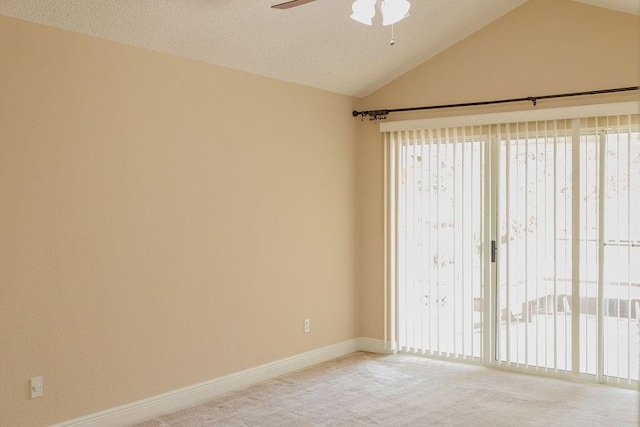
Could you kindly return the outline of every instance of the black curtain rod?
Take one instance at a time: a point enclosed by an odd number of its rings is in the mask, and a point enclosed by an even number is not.
[[[640,90],[640,86],[627,87],[599,90],[548,95],[506,99],[489,101],[484,101],[465,103],[437,105],[431,106],[376,110],[354,111],[352,113],[354,117],[361,116],[369,116],[371,120],[384,119],[389,113],[439,109],[488,105],[521,102],[527,101],[536,106],[538,100],[561,98],[612,93]]]

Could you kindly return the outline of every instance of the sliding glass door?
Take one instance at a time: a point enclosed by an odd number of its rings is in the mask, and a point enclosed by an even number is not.
[[[386,133],[387,146],[389,273],[393,322],[391,338],[397,350],[447,357],[476,359],[500,366],[553,373],[589,376],[600,381],[630,384],[640,379],[640,114],[440,128]]]
[[[588,138],[600,144],[600,174],[599,185],[601,197],[600,222],[601,228],[598,243],[601,260],[600,296],[602,309],[600,337],[602,355],[601,374],[609,381],[619,382],[629,378],[636,380],[640,379],[640,136],[637,122],[630,116],[600,118],[595,125],[594,134]]]
[[[499,146],[498,232],[497,309],[497,361],[511,364],[566,371],[572,370],[572,255],[572,153],[571,121],[561,121],[505,124],[499,126],[495,141]]]
[[[482,354],[483,330],[482,246],[485,142],[474,133],[482,134],[480,128],[436,129],[389,136],[398,165],[396,182],[397,224],[397,272],[398,342],[402,349],[415,352],[479,358]]]

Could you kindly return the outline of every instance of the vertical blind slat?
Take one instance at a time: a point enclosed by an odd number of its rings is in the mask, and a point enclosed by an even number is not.
[[[559,305],[562,298],[559,292],[558,281],[559,245],[559,232],[558,228],[559,216],[559,195],[558,197],[560,183],[557,172],[559,151],[558,130],[558,125],[557,121],[553,120],[549,122],[550,127],[548,137],[551,141],[550,148],[547,152],[550,157],[548,160],[547,167],[551,178],[549,183],[550,189],[550,194],[547,199],[547,203],[551,202],[551,206],[549,209],[550,217],[549,221],[552,222],[549,232],[552,243],[551,251],[549,257],[552,266],[549,272],[553,296],[551,313],[552,319],[551,321],[552,333],[550,338],[552,342],[551,356],[552,360],[549,367],[553,373],[558,373],[559,369],[559,320],[560,314]]]
[[[627,266],[630,266],[627,269],[627,344],[627,383],[630,383],[631,377],[631,362],[632,358],[631,347],[631,332],[632,328],[631,323],[631,313],[632,309],[631,302],[631,249],[631,207],[632,205],[631,190],[632,183],[631,178],[632,174],[631,151],[631,116],[627,115],[627,188],[627,198],[628,202],[627,207]],[[640,319],[640,313],[636,313],[636,317]],[[636,215],[635,218],[639,218],[640,215]]]

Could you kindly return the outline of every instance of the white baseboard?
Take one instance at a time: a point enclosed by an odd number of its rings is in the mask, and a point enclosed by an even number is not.
[[[382,354],[390,354],[392,353],[390,345],[386,345],[384,340],[369,338],[361,337],[357,339],[357,347],[358,351],[362,351],[366,352]]]
[[[358,338],[290,357],[211,380],[124,405],[57,424],[51,427],[77,427],[81,426],[104,427],[130,425],[201,403],[226,393],[264,381],[278,376],[305,368],[358,351],[386,354],[385,344],[383,340],[367,338]]]

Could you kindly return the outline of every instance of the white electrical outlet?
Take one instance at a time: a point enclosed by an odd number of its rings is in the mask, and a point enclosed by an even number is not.
[[[43,380],[41,376],[39,377],[35,377],[30,379],[30,397],[31,399],[38,398],[43,396]]]
[[[310,319],[305,319],[304,322],[304,333],[309,333],[310,331]]]

